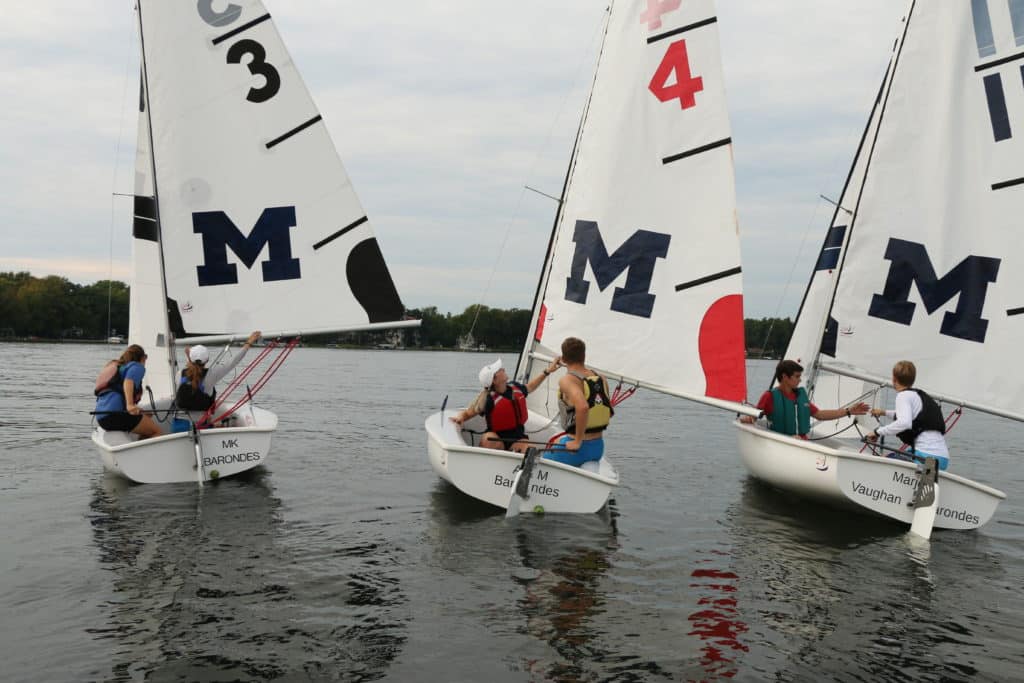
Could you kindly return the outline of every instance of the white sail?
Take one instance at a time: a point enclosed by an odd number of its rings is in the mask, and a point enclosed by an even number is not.
[[[1021,81],[1022,62],[1020,14],[1009,11],[1017,2],[975,0],[970,2],[917,2],[913,5],[889,90],[884,97],[881,114],[836,293],[832,314],[839,324],[835,361],[870,376],[887,378],[894,361],[908,357],[919,367],[917,385],[938,395],[1024,420],[1024,385],[1011,367],[1024,335],[1024,257],[1015,242],[1024,208],[1024,93]]]
[[[169,339],[166,301],[163,278],[152,167],[152,159],[144,78],[144,73],[140,83],[139,110],[134,189],[135,194],[132,225],[132,275],[129,312],[129,343],[142,345],[148,356],[146,367],[146,384],[153,389],[156,396],[163,396],[173,392],[175,372],[173,348]]]
[[[587,343],[587,365],[678,395],[740,402],[746,398],[739,238],[736,215],[732,150],[714,4],[710,0],[654,3],[643,0],[614,2],[590,100],[580,131],[534,314],[534,332],[518,371],[532,372],[525,366],[532,353],[555,356],[565,336],[581,337]]]
[[[156,188],[171,330],[178,336],[248,333],[252,329],[318,332],[400,320],[404,311],[367,219],[318,112],[262,3],[256,0],[177,2],[143,0],[139,1],[156,173]]]

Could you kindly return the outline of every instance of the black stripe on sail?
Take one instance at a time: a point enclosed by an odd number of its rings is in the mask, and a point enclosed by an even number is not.
[[[677,292],[698,286],[721,279],[742,273],[741,267],[737,267],[728,270],[684,283],[675,286]]]
[[[134,195],[134,216],[154,220],[156,219],[156,203],[154,197]]]
[[[731,144],[731,137],[721,140],[674,155],[662,159],[664,165],[672,163],[679,160],[721,147],[726,145]]]
[[[1024,314],[1024,307],[1020,307],[1022,308],[1008,309],[1007,312],[1007,316],[1012,316]]]
[[[265,148],[270,149],[291,137],[322,120],[322,116],[318,114],[311,119],[267,143]]]
[[[317,250],[340,237],[359,226],[368,221],[368,217],[364,216],[340,230],[325,238],[319,242],[313,245],[313,249]]]
[[[269,13],[240,26],[212,40],[212,45],[217,45],[261,23],[270,19],[271,15]]]
[[[712,24],[717,22],[717,17],[713,17],[691,24],[660,34],[648,38],[647,43],[649,44],[699,28]]]
[[[133,238],[154,242],[158,242],[158,231],[155,219],[138,216],[135,216],[133,222]]]
[[[1024,58],[1024,52],[1019,53],[985,63],[975,67],[975,71],[978,72],[995,67],[1020,59]]]
[[[1013,137],[1000,73],[987,75],[983,80],[993,133],[996,142]]]
[[[1005,181],[993,184],[991,187],[992,190],[998,190],[1022,184],[1024,184],[1024,178],[1019,178],[1011,180]]]

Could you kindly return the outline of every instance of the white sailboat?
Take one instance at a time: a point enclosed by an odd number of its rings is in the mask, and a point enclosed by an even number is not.
[[[712,0],[653,3],[642,0],[618,0],[610,6],[605,39],[590,97],[577,138],[534,305],[530,335],[514,374],[525,380],[541,371],[558,353],[564,337],[581,337],[587,344],[587,366],[629,384],[739,412],[757,413],[741,403],[746,397],[739,237],[735,212],[734,172],[716,18]],[[459,427],[448,419],[457,411],[442,411],[426,419],[429,455],[434,471],[466,494],[503,508],[509,508],[515,472],[523,458],[515,453],[474,447],[475,434],[485,430],[480,416]],[[547,460],[536,461],[525,499],[512,506],[551,512],[595,512],[604,506],[620,478],[611,457],[616,432],[613,419],[605,457],[580,469]],[[557,424],[557,382],[561,369],[527,397],[530,413],[526,428],[531,440],[546,443],[562,429]]]
[[[419,321],[402,321],[404,310],[367,219],[322,120],[264,5],[257,0],[174,2],[139,0],[137,6],[142,61],[136,170],[129,342],[141,345],[149,355],[145,382],[157,398],[142,407],[159,411],[170,409],[179,374],[175,350],[185,344],[230,342],[260,328],[268,338],[410,326]],[[278,417],[250,404],[239,413],[243,423],[236,427],[167,434],[138,442],[133,434],[94,429],[92,436],[106,467],[137,482],[152,483],[205,480],[235,474],[266,462]]]
[[[967,407],[1014,420],[1024,420],[1024,387],[1016,373],[1006,371],[1024,335],[1024,265],[1011,244],[1024,203],[1024,135],[1013,135],[1008,108],[1024,106],[1020,83],[1021,47],[1024,43],[1024,2],[911,2],[893,58],[805,298],[787,355],[805,365],[809,391],[831,405],[851,402],[867,391],[887,385],[893,363],[906,357],[918,366],[918,387],[954,407]],[[922,477],[915,464],[861,453],[861,444],[839,439],[802,441],[770,432],[761,426],[737,424],[740,453],[750,473],[768,483],[799,494],[912,523],[920,508],[910,507]],[[931,504],[935,528],[972,529],[987,523],[1006,494],[955,473],[958,458],[972,455],[954,447],[949,471],[938,473],[936,500]],[[849,422],[826,424],[827,432],[839,431]]]

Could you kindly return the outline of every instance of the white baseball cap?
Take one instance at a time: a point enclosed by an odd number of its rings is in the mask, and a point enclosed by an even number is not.
[[[494,376],[503,366],[500,358],[493,363],[482,368],[479,373],[479,380],[483,388],[488,388],[492,385]]]
[[[204,365],[209,362],[210,355],[208,349],[202,345],[191,346],[188,354],[189,358],[193,363],[202,364]]]

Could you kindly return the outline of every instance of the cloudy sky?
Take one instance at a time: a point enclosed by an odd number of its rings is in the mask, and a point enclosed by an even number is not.
[[[347,0],[264,0],[323,115],[376,233],[406,306],[458,311],[478,301],[494,307],[530,307],[554,212],[554,201],[523,189],[525,184],[557,196],[593,70],[607,3],[590,0],[523,0],[507,5],[469,0],[374,2]],[[832,210],[818,195],[838,196],[906,7],[902,0],[718,0],[719,23],[733,135],[748,317],[793,316]],[[137,58],[132,0],[49,0],[45,2],[6,2],[0,37],[0,87],[5,94],[0,113],[0,270],[27,270],[37,275],[59,274],[82,284],[112,276],[128,280],[131,201],[111,194],[132,191]]]

